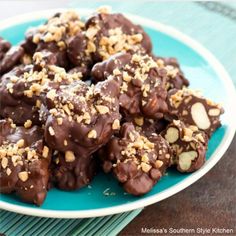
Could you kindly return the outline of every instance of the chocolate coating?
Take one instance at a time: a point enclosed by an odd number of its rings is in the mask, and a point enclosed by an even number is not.
[[[206,134],[198,129],[196,126],[187,126],[179,120],[175,120],[167,126],[166,130],[162,132],[163,137],[168,141],[173,151],[172,161],[172,165],[176,165],[178,170],[181,172],[193,172],[201,168],[205,161],[206,153],[208,142],[208,138]]]
[[[167,142],[159,135],[151,135],[148,139],[137,131],[132,123],[126,123],[122,125],[119,135],[111,139],[106,146],[99,151],[99,155],[103,162],[103,168],[105,172],[112,171],[114,175],[128,193],[135,195],[142,195],[150,191],[152,188],[163,175],[170,163],[171,151]]]
[[[0,120],[0,135],[0,192],[9,194],[14,192],[24,201],[41,205],[45,198],[50,184],[62,190],[77,190],[90,183],[96,173],[99,160],[105,173],[111,172],[128,193],[138,196],[149,192],[164,174],[169,165],[173,165],[181,172],[192,172],[201,168],[205,161],[208,139],[220,124],[220,115],[224,112],[221,106],[201,96],[196,92],[186,88],[189,83],[175,58],[155,57],[152,52],[152,42],[141,26],[134,24],[122,14],[111,14],[102,7],[84,23],[76,12],[69,11],[55,14],[44,24],[26,31],[24,42],[13,48],[10,43],[0,37]],[[54,153],[51,163],[52,149]]]
[[[90,53],[89,53],[87,49],[88,45],[87,46],[88,43],[85,32],[79,32],[78,34],[74,36],[69,38],[67,41],[67,54],[70,61],[75,67],[83,68],[87,71],[87,75],[91,74],[89,73],[93,64],[94,64]]]
[[[108,80],[93,86],[89,86],[82,81],[76,81],[66,86],[60,86],[60,88],[50,91],[47,95],[46,106],[49,111],[45,126],[45,137],[46,141],[51,148],[58,150],[62,152],[71,151],[77,155],[85,158],[89,156],[107,142],[115,131],[119,128],[119,120],[120,120],[118,96],[119,92],[119,84],[114,80]],[[49,96],[52,91],[54,95],[53,97]]]
[[[40,205],[43,203],[47,193],[47,186],[49,178],[49,168],[51,153],[49,149],[44,144],[42,137],[43,132],[41,128],[35,126],[29,129],[25,129],[24,127],[17,127],[9,120],[0,120],[0,157],[1,161],[0,170],[0,192],[9,194],[14,192],[24,201]]]
[[[147,55],[120,53],[122,54],[117,54],[106,61],[96,64],[92,70],[92,76],[97,82],[111,77],[120,82],[121,90],[119,98],[120,104],[120,111],[125,116],[134,116],[132,117],[142,116],[155,119],[160,119],[167,110],[166,98],[167,94],[165,87],[165,73],[159,70],[153,59]]]
[[[2,38],[0,36],[0,75],[6,73],[12,69],[15,66],[19,64],[21,59],[24,54],[24,50],[21,46],[17,46],[11,47],[11,44]]]
[[[16,67],[11,71],[3,76],[1,80],[0,89],[0,108],[1,106],[0,112],[1,116],[7,118],[11,118],[16,124],[23,125],[27,120],[31,120],[34,124],[39,124],[39,120],[38,113],[37,109],[34,106],[37,100],[33,99],[29,99],[25,97],[23,93],[26,89],[23,83],[16,83],[14,86],[14,91],[10,90],[10,88],[8,84],[12,84],[11,82],[11,78],[13,77],[17,77],[23,75],[24,72],[26,72],[26,68],[21,67],[23,66],[19,66],[17,67]]]
[[[154,120],[156,119],[150,119],[142,117],[125,117],[125,119],[122,119],[122,123],[128,122],[132,122],[136,127],[136,129],[140,130],[144,135],[148,137],[153,134],[160,134],[166,128],[169,123],[170,122],[164,119],[165,118]]]
[[[182,121],[188,125],[195,125],[201,130],[207,133],[209,138],[215,130],[221,125],[220,120],[220,115],[224,113],[223,109],[220,105],[215,103],[210,100],[203,97],[196,91],[185,88],[181,89],[183,90],[178,90],[174,89],[169,91],[168,100],[169,114],[166,118],[170,120],[174,119],[178,119]]]
[[[97,171],[97,160],[90,156],[85,158],[77,156],[75,156],[75,160],[71,162],[66,161],[65,156],[63,153],[59,153],[53,157],[52,172],[52,180],[56,187],[60,189],[67,190],[77,190],[89,184],[92,180]]]
[[[7,51],[11,48],[11,43],[5,40],[1,37],[0,38],[0,60],[2,60],[2,59],[5,55]]]

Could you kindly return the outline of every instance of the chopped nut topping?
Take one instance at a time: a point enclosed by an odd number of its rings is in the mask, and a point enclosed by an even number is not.
[[[142,169],[145,173],[148,173],[152,167],[150,166],[152,165],[147,164],[143,162],[140,164]]]
[[[112,125],[112,129],[115,130],[121,129],[120,128],[120,121],[117,119],[115,119]]]
[[[56,91],[57,90],[54,89],[50,90],[47,94],[47,98],[48,98],[53,101],[55,99],[56,95]]]
[[[41,107],[41,102],[42,101],[38,100],[36,102],[36,107],[39,108]]]
[[[111,11],[111,7],[109,6],[100,6],[96,11],[99,13],[105,14],[109,14]]]
[[[63,38],[66,33],[70,36],[77,34],[84,26],[84,22],[80,21],[79,17],[77,13],[72,11],[66,11],[68,12],[64,12],[57,16],[55,16],[49,19],[46,24],[42,25],[38,27],[37,34],[35,34],[33,38],[33,42],[37,44],[42,40],[45,42],[50,42],[54,41],[57,42],[59,47],[64,48],[64,43]]]
[[[220,114],[220,109],[216,108],[213,108],[208,111],[209,116],[219,116]]]
[[[68,144],[67,140],[64,140],[63,144],[64,142],[64,146],[67,146]]]
[[[0,157],[2,158],[6,156],[7,154],[6,150],[2,149],[0,149]]]
[[[202,96],[200,92],[195,90],[192,90],[188,88],[184,88],[181,90],[179,90],[174,94],[170,96],[170,102],[171,106],[174,106],[172,107],[178,108],[179,106],[182,102],[185,97],[185,102],[188,103],[192,98],[192,96],[196,96],[197,97],[202,98]]]
[[[125,70],[122,75],[123,75],[123,80],[127,82],[129,82],[133,79],[132,78]],[[113,73],[114,73],[114,72],[113,71]]]
[[[42,156],[45,158],[47,158],[49,153],[49,148],[46,146],[45,145],[43,149]]]
[[[139,126],[143,126],[144,122],[144,118],[142,117],[138,117],[134,118],[135,123]]]
[[[113,70],[113,74],[116,75],[120,75],[121,73],[121,71],[117,68]]]
[[[96,46],[93,42],[89,41],[87,45],[87,49],[86,52],[87,54],[91,53],[96,52]]]
[[[98,32],[98,28],[94,27],[89,27],[91,28],[88,28],[85,34],[88,39],[93,39],[97,33]]]
[[[24,139],[20,139],[16,144],[19,148],[23,147],[25,142],[24,143]]]
[[[179,120],[173,120],[174,125],[179,126],[181,121]]]
[[[24,93],[24,95],[30,98],[34,97],[33,96],[33,92],[30,90],[25,90]]]
[[[142,46],[140,44],[143,38],[142,34],[140,34],[128,35],[123,32],[121,27],[116,27],[118,28],[111,29],[109,30],[108,35],[109,36],[104,36],[100,39],[99,46],[98,50],[103,59],[104,60],[108,59],[110,56],[115,54],[119,52],[131,50],[137,51],[141,51]]]
[[[188,128],[192,130],[194,132],[198,131],[198,127],[193,125],[190,125]]]
[[[75,156],[73,152],[71,151],[66,151],[65,156],[65,161],[67,162],[71,162],[75,161]]]
[[[165,156],[168,160],[170,158],[170,154],[166,154]]]
[[[109,108],[106,106],[101,105],[97,105],[95,106],[98,111],[100,114],[104,114],[109,113]]]
[[[51,136],[54,136],[55,134],[55,133],[54,129],[50,126],[48,130]]]
[[[142,156],[141,161],[147,163],[149,162],[149,160],[148,155],[146,153]]]
[[[58,125],[62,125],[63,123],[63,118],[59,117],[58,119],[57,117],[57,121]]]
[[[1,164],[4,170],[7,166],[8,164],[8,159],[5,157],[3,157],[1,161]]]
[[[97,138],[97,134],[96,130],[91,130],[88,134],[88,138],[91,138],[96,139]]]
[[[31,120],[27,120],[24,124],[25,129],[26,128],[30,128],[32,125],[32,121]]]
[[[8,176],[12,173],[12,172],[9,167],[8,169],[7,167],[6,172]]]
[[[184,131],[184,135],[183,140],[187,141],[191,141],[192,140],[193,132],[192,130],[188,128],[184,128],[183,131]]]
[[[199,133],[195,136],[200,142],[205,143],[206,141],[201,133]]]
[[[136,154],[138,151],[139,150],[143,150],[146,152],[142,155],[146,155],[144,154],[147,153],[153,150],[154,148],[154,143],[150,142],[147,138],[141,135],[136,131],[133,131],[129,133],[129,136],[131,141],[128,145],[121,153],[122,155],[126,155],[128,157],[135,158]]]
[[[156,160],[155,164],[156,168],[161,168],[163,165],[164,164],[163,161],[159,160]]]
[[[19,179],[24,182],[26,182],[28,179],[28,172],[26,171],[21,171],[23,172],[19,172],[18,175]]]
[[[122,83],[122,86],[120,87],[121,93],[126,92],[128,90],[128,86],[127,83]]]
[[[173,78],[174,78],[178,75],[176,74],[179,73],[179,69],[174,67],[170,65],[166,65],[168,66],[165,66],[166,72],[167,70],[167,75]]]
[[[16,128],[16,124],[11,123],[11,128],[15,129]]]

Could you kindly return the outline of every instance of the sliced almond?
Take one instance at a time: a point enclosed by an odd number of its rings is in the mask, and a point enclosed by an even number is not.
[[[191,111],[191,115],[193,120],[198,127],[199,128],[203,130],[205,130],[209,128],[211,124],[211,123],[208,116],[205,108],[203,104],[199,102],[198,102],[193,105],[192,104]]]
[[[213,108],[208,111],[209,116],[219,116],[220,114],[220,109],[216,108]]]

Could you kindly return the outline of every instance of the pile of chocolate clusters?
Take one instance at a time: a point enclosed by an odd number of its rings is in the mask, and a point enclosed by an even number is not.
[[[0,189],[2,193],[15,193],[24,201],[41,205],[45,199],[48,189],[55,187],[64,190],[76,190],[90,183],[101,166],[105,173],[111,172],[127,192],[134,195],[142,195],[150,191],[171,165],[181,172],[192,172],[200,168],[204,163],[209,139],[220,123],[219,117],[223,112],[222,106],[202,97],[198,92],[188,88],[189,83],[182,72],[176,59],[159,57],[152,54],[152,45],[149,37],[140,26],[134,24],[121,14],[112,14],[102,7],[84,23],[76,12],[70,11],[56,14],[43,25],[26,31],[25,39],[20,45],[12,47],[6,40],[0,38],[0,147]]]

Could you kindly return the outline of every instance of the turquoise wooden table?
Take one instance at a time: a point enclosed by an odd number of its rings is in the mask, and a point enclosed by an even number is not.
[[[58,0],[56,5],[54,1],[28,1],[23,3],[18,1],[1,1],[0,6],[1,18],[7,17],[33,10],[39,10],[60,7],[78,7],[95,8],[101,5],[111,5],[115,11],[122,12],[126,12],[139,15],[173,26],[183,32],[192,37],[201,43],[213,53],[221,62],[230,74],[236,85],[236,69],[235,65],[236,59],[236,44],[235,40],[236,36],[236,4],[223,4],[215,3],[215,5],[203,4],[188,2],[173,2],[169,3],[145,0],[147,1],[131,1],[68,1],[67,2]],[[0,211],[0,232],[8,236],[23,235],[116,235],[135,217],[142,211],[140,210],[112,216],[88,219],[82,219],[66,220],[31,217],[4,211]],[[133,229],[129,231],[129,225],[122,234],[136,234],[140,233],[139,229],[135,231],[136,225],[131,224]],[[153,213],[142,218],[139,222],[152,221]]]

